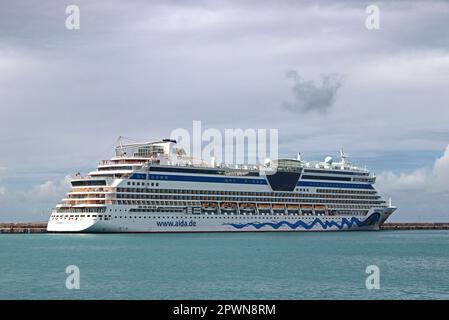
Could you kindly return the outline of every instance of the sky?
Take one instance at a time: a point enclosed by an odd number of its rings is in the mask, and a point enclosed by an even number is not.
[[[0,1],[0,221],[46,221],[51,210],[68,189],[68,176],[77,172],[85,173],[95,168],[99,160],[111,157],[118,135],[144,141],[165,138],[176,128],[192,129],[192,121],[200,120],[204,128],[275,128],[279,130],[279,151],[281,155],[295,157],[299,150],[305,159],[320,160],[329,155],[336,157],[342,145],[353,163],[369,169],[377,175],[376,188],[399,208],[390,221],[449,221],[449,2],[443,1],[204,1],[45,1],[17,1]],[[80,29],[66,29],[66,8],[76,4],[80,10]],[[379,29],[368,29],[366,7],[375,4],[379,9]]]

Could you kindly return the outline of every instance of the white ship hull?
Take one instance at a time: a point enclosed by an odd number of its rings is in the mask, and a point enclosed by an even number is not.
[[[246,215],[238,216],[169,214],[159,213],[147,215],[135,215],[131,218],[115,218],[115,216],[101,219],[97,218],[79,218],[75,220],[50,220],[46,229],[50,232],[91,233],[171,233],[178,232],[182,233],[199,232],[262,232],[323,231],[346,231],[379,230],[380,225],[394,212],[395,207],[374,209],[367,217],[348,216],[284,215]]]

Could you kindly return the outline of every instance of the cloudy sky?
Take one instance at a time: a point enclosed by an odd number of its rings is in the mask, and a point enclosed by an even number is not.
[[[167,137],[174,128],[191,128],[193,120],[201,120],[204,128],[279,128],[280,154],[294,157],[299,150],[306,159],[322,159],[327,155],[335,155],[342,145],[355,164],[368,167],[378,175],[377,184],[383,195],[390,197],[399,208],[392,220],[429,221],[449,221],[449,3],[444,1],[287,1],[19,1],[0,1],[0,221],[46,220],[50,209],[60,200],[67,188],[67,175],[93,169],[101,158],[109,158],[118,135],[144,140]],[[76,4],[80,9],[80,30],[68,30],[65,25],[67,5]],[[366,29],[366,6],[376,4],[380,10],[380,30]]]

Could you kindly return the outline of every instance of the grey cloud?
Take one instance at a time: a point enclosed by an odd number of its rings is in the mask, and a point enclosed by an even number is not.
[[[237,1],[233,0],[206,1],[144,0],[133,1],[132,5],[124,1],[76,0],[81,10],[81,29],[75,32],[65,29],[65,7],[74,1],[43,0],[36,3],[18,1],[0,1],[0,166],[9,169],[0,173],[0,184],[10,195],[50,181],[60,181],[66,174],[91,170],[99,159],[109,157],[115,137],[122,135],[144,140],[165,137],[176,127],[191,128],[192,120],[202,120],[205,126],[222,129],[235,127],[279,128],[281,152],[294,156],[298,149],[306,155],[334,152],[341,144],[354,154],[378,153],[388,149],[413,154],[413,158],[423,159],[423,151],[441,150],[447,127],[449,91],[444,89],[448,81],[447,38],[449,3],[441,1],[378,1],[381,11],[381,30],[369,31],[364,27],[365,7],[373,1],[324,0],[309,2],[290,0]],[[0,219],[15,219],[27,213],[30,206],[15,198],[7,202],[3,196]],[[373,156],[372,164],[386,168],[406,166],[398,160]],[[43,218],[58,199],[52,199],[37,209],[35,201],[32,205],[38,215],[46,208]],[[316,76],[329,71],[347,75],[342,88],[340,76],[328,75],[313,82]],[[299,76],[286,80],[282,71],[293,68],[301,72]],[[327,112],[325,130],[321,114]],[[440,137],[430,134],[429,130],[443,133]],[[291,101],[287,107],[279,106],[283,101]],[[297,116],[307,113],[307,122]],[[368,118],[371,130],[366,130]]]
[[[317,112],[324,113],[328,111],[330,107],[332,107],[336,101],[337,93],[342,84],[342,77],[337,74],[327,74],[321,76],[321,85],[316,85],[313,81],[307,80],[303,80],[295,70],[291,70],[287,72],[286,77],[294,82],[291,91],[294,97],[294,101],[285,103],[284,106],[287,110],[295,112],[304,113],[316,111]]]

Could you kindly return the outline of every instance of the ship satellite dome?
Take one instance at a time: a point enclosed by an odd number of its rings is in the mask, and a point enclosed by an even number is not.
[[[328,164],[332,164],[333,160],[334,159],[330,156],[327,156],[324,161],[324,162]]]
[[[271,161],[269,158],[266,158],[264,161],[264,165],[267,166],[269,166]]]

